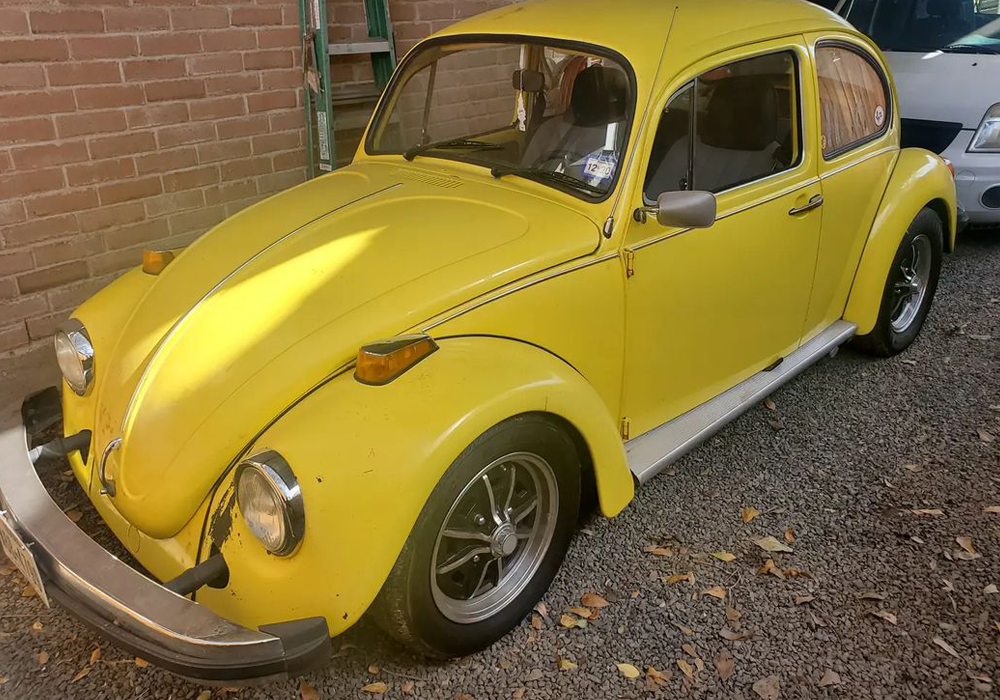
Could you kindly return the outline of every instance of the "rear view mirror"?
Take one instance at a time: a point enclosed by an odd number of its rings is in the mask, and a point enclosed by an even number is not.
[[[513,89],[533,93],[539,93],[543,91],[545,86],[543,74],[539,71],[528,69],[515,70],[512,77]]]
[[[656,217],[659,224],[663,226],[690,228],[706,228],[712,226],[716,220],[717,210],[716,196],[712,193],[705,191],[673,191],[662,193],[658,198],[656,209]]]

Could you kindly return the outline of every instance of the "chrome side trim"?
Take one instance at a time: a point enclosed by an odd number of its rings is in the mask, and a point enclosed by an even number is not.
[[[666,467],[706,440],[758,402],[855,335],[858,326],[845,321],[837,321],[786,357],[781,363],[769,371],[761,371],[736,386],[680,416],[625,443],[628,466],[640,483],[645,483]]]
[[[146,380],[150,369],[158,358],[163,348],[176,332],[194,313],[200,306],[216,293],[236,275],[259,258],[288,239],[315,223],[333,215],[353,205],[399,187],[403,183],[395,183],[381,189],[345,203],[305,223],[269,244],[242,263],[218,282],[207,292],[187,311],[176,321],[160,340],[147,363],[134,389],[122,418],[121,427],[121,432],[124,432],[140,389]]]
[[[891,152],[901,150],[897,147],[890,146],[872,152],[862,157],[847,163],[841,165],[820,175],[820,180],[822,180],[844,171],[862,163],[868,160],[885,154]]]
[[[422,329],[422,333],[427,333],[431,330],[452,320],[492,302],[500,299],[522,290],[575,271],[620,257],[617,251],[559,270],[553,271],[540,277],[523,282],[499,291],[490,293],[469,305],[431,323]]]
[[[107,462],[111,454],[121,446],[122,438],[118,437],[110,441],[105,448],[101,457],[98,468],[98,476],[102,487],[100,491],[101,495],[107,495],[113,498],[116,494],[116,487],[114,481],[108,478],[106,471]]]

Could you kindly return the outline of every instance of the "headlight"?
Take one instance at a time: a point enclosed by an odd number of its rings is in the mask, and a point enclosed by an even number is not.
[[[286,461],[276,452],[268,451],[251,457],[240,464],[235,474],[237,502],[241,513],[249,529],[269,553],[281,556],[289,555],[295,550],[303,536],[305,519],[300,487]]]
[[[992,106],[987,112],[982,122],[974,136],[968,149],[971,152],[1000,152],[1000,103]]]
[[[92,384],[94,376],[94,351],[89,335],[82,323],[75,319],[71,319],[62,325],[55,335],[54,340],[55,351],[59,367],[64,378],[69,387],[77,394],[81,396],[85,395]]]

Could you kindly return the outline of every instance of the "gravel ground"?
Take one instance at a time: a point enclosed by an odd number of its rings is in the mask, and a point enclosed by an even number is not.
[[[1000,232],[968,233],[945,269],[935,308],[918,343],[900,358],[876,362],[847,350],[821,364],[773,396],[773,407],[759,406],[639,492],[634,503],[615,520],[586,516],[557,580],[544,599],[547,616],[525,622],[488,651],[450,663],[432,664],[409,655],[364,622],[335,641],[336,659],[304,680],[323,698],[373,698],[361,686],[384,681],[388,698],[512,698],[769,697],[765,681],[778,684],[781,698],[986,698],[1000,681],[1000,594],[988,595],[990,585],[1000,586],[1000,514],[983,511],[1000,503]],[[45,610],[36,597],[22,597],[23,581],[10,572],[0,578],[0,698],[208,698],[207,690],[136,662],[96,637],[63,610]],[[612,601],[584,628],[563,628],[559,617],[590,591]],[[215,697],[299,698],[301,679],[255,688],[212,691]],[[784,543],[788,532],[793,552],[769,555],[751,541],[769,535]],[[84,501],[75,484],[65,483],[59,492],[64,506]],[[93,534],[101,527],[82,504],[82,527]],[[643,675],[630,680],[615,665],[632,663]],[[47,465],[47,479],[58,483],[63,464]],[[670,575],[693,572],[694,582],[668,583]],[[743,524],[740,509],[753,507],[761,514]],[[643,551],[652,544],[670,549],[669,557]],[[716,666],[731,659],[732,673],[724,680]],[[663,673],[661,686],[645,675],[649,666]],[[727,563],[709,555],[730,552],[737,558]],[[724,601],[703,592],[723,586]],[[759,571],[773,555],[774,574]]]

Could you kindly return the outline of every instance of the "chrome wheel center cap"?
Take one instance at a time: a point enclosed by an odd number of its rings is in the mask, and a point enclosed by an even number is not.
[[[491,551],[494,557],[506,557],[512,555],[517,548],[517,539],[514,525],[510,523],[504,523],[496,528],[491,536],[490,541]]]

